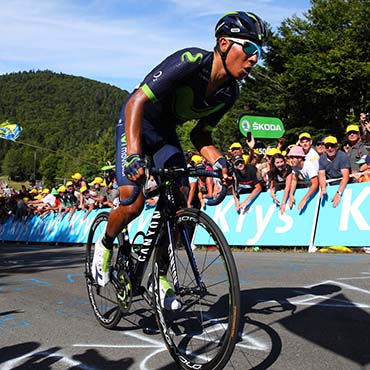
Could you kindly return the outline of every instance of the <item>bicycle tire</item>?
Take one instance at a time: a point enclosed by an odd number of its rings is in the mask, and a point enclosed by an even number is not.
[[[240,292],[239,281],[235,262],[225,237],[214,221],[202,211],[190,208],[178,211],[175,217],[172,233],[178,236],[174,252],[178,280],[182,292],[176,292],[176,296],[182,305],[179,311],[169,311],[165,309],[160,295],[159,269],[163,269],[162,248],[157,246],[153,262],[154,299],[157,322],[169,352],[177,364],[183,369],[222,369],[230,359],[238,338],[238,334],[240,318]],[[206,289],[202,291],[197,288],[196,278],[190,263],[193,254],[197,269]],[[195,248],[191,241],[194,231],[201,234],[203,248]],[[167,279],[172,287],[176,287],[171,274],[168,270]],[[213,247],[205,247],[206,244]],[[171,271],[173,266],[168,267]]]
[[[89,232],[86,248],[85,269],[85,273],[88,295],[90,303],[93,309],[94,315],[98,322],[104,327],[108,329],[112,329],[115,328],[121,319],[122,313],[118,303],[117,293],[112,283],[110,281],[105,287],[98,286],[92,276],[91,271],[91,265],[93,260],[94,250],[94,244],[96,240],[105,230],[109,215],[109,212],[102,212],[94,219]],[[118,248],[117,245],[122,245],[122,236],[120,233],[115,241],[113,251],[112,262],[116,261]]]

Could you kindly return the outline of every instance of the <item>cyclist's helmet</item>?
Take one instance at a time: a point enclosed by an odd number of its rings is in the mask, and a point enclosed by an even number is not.
[[[263,20],[253,13],[239,11],[237,12],[231,12],[227,13],[220,19],[216,25],[215,30],[215,36],[217,39],[223,36],[233,37],[240,38],[245,38],[256,43],[261,46],[268,38],[268,30]]]

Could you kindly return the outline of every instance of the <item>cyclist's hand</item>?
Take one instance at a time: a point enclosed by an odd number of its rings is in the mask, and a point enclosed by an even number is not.
[[[124,172],[130,181],[136,182],[140,182],[140,183],[144,181],[145,173],[144,171],[145,163],[143,156],[139,154],[133,154],[129,156],[128,156],[125,164],[125,168]]]
[[[232,176],[230,176],[229,170],[226,158],[222,156],[221,156],[214,162],[213,167],[213,169],[216,170],[221,170],[222,174],[221,182],[224,185],[230,186],[231,185],[233,181]]]

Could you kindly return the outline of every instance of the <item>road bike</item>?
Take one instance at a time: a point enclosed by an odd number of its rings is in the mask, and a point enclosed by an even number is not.
[[[207,176],[220,178],[220,172],[195,169],[169,168],[165,169],[151,169],[150,173],[159,178],[157,191],[158,199],[147,232],[140,231],[130,240],[128,230],[124,229],[116,239],[110,274],[110,282],[104,287],[98,286],[92,277],[91,267],[96,239],[105,229],[109,213],[105,212],[100,213],[93,222],[89,233],[86,251],[85,274],[89,299],[96,319],[103,327],[111,329],[117,326],[122,317],[131,313],[133,297],[142,296],[149,304],[149,309],[154,310],[158,326],[168,350],[177,364],[183,369],[222,369],[230,358],[237,342],[240,318],[240,291],[238,275],[234,259],[228,244],[222,232],[214,221],[204,211],[193,208],[180,208],[176,195],[179,190],[179,178],[186,176]],[[160,296],[160,275],[166,275],[181,306],[177,311],[171,311],[165,308]],[[220,203],[225,196],[227,190],[224,186],[218,199],[208,201],[208,206]],[[144,273],[148,282],[144,285]]]

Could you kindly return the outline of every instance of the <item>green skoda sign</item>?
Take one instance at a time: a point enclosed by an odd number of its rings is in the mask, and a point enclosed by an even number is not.
[[[285,131],[283,123],[279,118],[273,117],[255,116],[243,114],[239,118],[239,128],[242,134],[246,137],[249,131],[256,138],[260,138],[277,139],[283,136]]]

